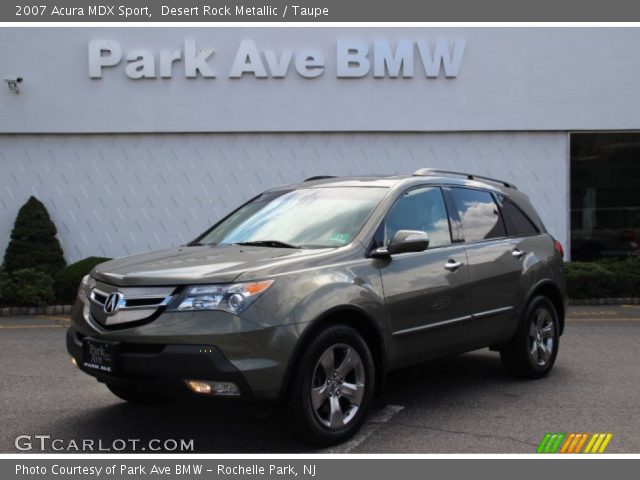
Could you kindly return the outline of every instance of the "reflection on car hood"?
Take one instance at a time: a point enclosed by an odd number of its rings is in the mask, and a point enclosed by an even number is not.
[[[131,256],[113,260],[97,266],[93,274],[96,279],[110,284],[125,286],[146,285],[176,285],[192,283],[221,283],[232,282],[241,274],[250,269],[262,268],[277,264],[283,260],[302,259],[323,252],[327,252],[327,249],[299,249],[230,245],[206,246],[182,247]]]

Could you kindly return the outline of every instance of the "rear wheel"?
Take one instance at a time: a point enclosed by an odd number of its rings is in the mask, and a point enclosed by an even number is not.
[[[507,371],[516,377],[537,379],[547,375],[554,365],[559,346],[559,322],[557,312],[553,304],[547,297],[539,296],[530,301],[519,329],[512,341],[501,350],[501,359]]]
[[[123,400],[133,404],[152,404],[161,403],[167,401],[167,397],[159,394],[137,390],[135,387],[124,386],[107,383],[106,386],[112,393]]]
[[[361,426],[365,419],[374,392],[374,364],[372,355],[366,342],[356,330],[348,326],[334,325],[320,332],[305,349],[301,357],[290,386],[288,401],[289,410],[294,416],[293,426],[306,441],[319,445],[328,445],[343,441],[352,436]]]

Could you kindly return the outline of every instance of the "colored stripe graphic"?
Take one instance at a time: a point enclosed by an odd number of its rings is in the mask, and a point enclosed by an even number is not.
[[[565,437],[567,433],[547,433],[538,447],[537,453],[556,453]]]
[[[537,453],[544,453],[545,448],[548,441],[551,435],[550,433],[546,433],[539,445],[537,449]]]
[[[607,433],[605,438],[602,444],[598,453],[604,453],[608,445],[612,438],[612,433]]]
[[[590,440],[585,450],[585,453],[590,453],[592,448],[594,444],[597,439],[597,435],[593,435]]]
[[[556,453],[566,454],[581,453],[604,453],[613,436],[613,433],[566,433],[553,432],[546,433],[537,448],[537,453],[551,454]],[[586,448],[583,449],[586,443]]]
[[[562,443],[562,442],[566,436],[566,433],[558,433],[557,436],[555,443],[551,446],[550,450],[546,453],[556,453],[557,451],[560,447]]]
[[[584,452],[585,453],[604,453],[612,437],[612,433],[598,433],[593,435],[588,444]]]
[[[574,453],[579,453],[587,440],[589,436],[589,434],[587,433],[583,433],[581,434],[582,438],[581,439],[576,446]]]

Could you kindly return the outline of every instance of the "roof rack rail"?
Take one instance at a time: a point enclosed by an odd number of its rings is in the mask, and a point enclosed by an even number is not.
[[[445,170],[430,168],[423,168],[417,170],[412,174],[415,176],[425,176],[448,175],[456,175],[465,177],[470,180],[480,179],[488,181],[502,185],[505,187],[517,190],[517,187],[513,184],[509,182],[502,180],[486,176],[461,172]]]
[[[335,176],[325,175],[320,175],[318,176],[313,176],[305,179],[303,182],[307,182],[326,179],[336,178]]]

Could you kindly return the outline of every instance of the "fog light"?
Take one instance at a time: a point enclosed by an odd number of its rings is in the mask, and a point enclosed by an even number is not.
[[[194,393],[207,394],[218,396],[240,396],[240,391],[234,383],[230,382],[202,381],[200,380],[186,380],[187,385]]]
[[[75,357],[72,356],[71,359],[71,363],[76,367],[78,367],[78,364],[75,358]]]
[[[212,392],[212,389],[210,384],[205,382],[188,380],[187,384],[192,391],[196,393],[201,393],[208,394]]]

